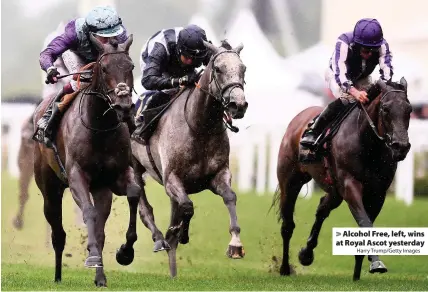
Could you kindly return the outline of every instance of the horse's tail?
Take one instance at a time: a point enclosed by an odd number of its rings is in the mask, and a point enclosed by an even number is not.
[[[276,214],[277,212],[277,218],[278,222],[283,219],[280,212],[282,203],[281,196],[280,187],[279,189],[279,184],[278,184],[274,193],[272,203],[268,211],[268,213],[270,212],[272,208],[275,208]]]

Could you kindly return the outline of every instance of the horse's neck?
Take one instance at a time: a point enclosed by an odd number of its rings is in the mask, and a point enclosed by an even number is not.
[[[360,109],[360,113],[358,115],[358,121],[364,120],[359,124],[361,124],[360,131],[360,136],[365,150],[369,151],[377,157],[382,158],[386,151],[384,151],[385,146],[384,142],[379,139],[376,135],[364,113]],[[384,136],[384,132],[381,118],[379,116],[379,112],[381,100],[381,94],[378,95],[370,104],[366,109],[367,112],[374,125],[378,135],[382,137]]]
[[[211,96],[208,95],[209,89],[210,77],[209,71],[208,67],[201,78],[199,83],[202,89],[196,88],[191,94],[187,103],[186,112],[188,123],[190,123],[192,128],[199,130],[201,132],[205,132],[209,133],[213,130],[223,127],[223,112],[222,105]]]

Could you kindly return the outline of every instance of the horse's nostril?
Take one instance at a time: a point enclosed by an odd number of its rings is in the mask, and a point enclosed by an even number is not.
[[[234,102],[230,102],[228,106],[229,111],[232,112],[236,112],[238,109],[238,107],[236,103]]]

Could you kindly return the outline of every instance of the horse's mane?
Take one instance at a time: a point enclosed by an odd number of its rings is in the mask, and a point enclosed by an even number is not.
[[[374,100],[381,92],[382,91],[378,83],[377,82],[373,84],[372,84],[367,91],[367,96],[370,101]],[[388,81],[386,82],[387,86],[391,87],[394,89],[401,90],[405,90],[405,87],[400,83],[395,82],[391,81]]]
[[[113,48],[117,49],[118,45],[118,40],[115,38],[111,38],[109,39],[109,43]]]

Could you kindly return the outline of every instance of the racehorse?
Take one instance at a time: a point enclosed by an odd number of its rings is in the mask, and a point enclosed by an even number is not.
[[[131,118],[133,78],[132,72],[134,65],[129,55],[129,49],[133,40],[132,35],[122,44],[118,44],[116,39],[110,39],[109,43],[103,44],[91,34],[89,38],[100,54],[92,69],[92,79],[90,85],[76,92],[76,97],[64,115],[55,139],[61,163],[57,162],[54,152],[40,143],[35,148],[35,160],[34,169],[36,182],[43,195],[44,201],[44,214],[52,229],[52,243],[55,253],[55,281],[61,281],[62,259],[66,235],[62,225],[62,198],[65,187],[69,187],[75,201],[82,211],[88,233],[87,246],[89,254],[85,261],[85,267],[96,268],[95,282],[96,286],[106,286],[106,279],[103,268],[102,255],[105,238],[104,227],[111,210],[112,192],[119,196],[127,195],[128,200],[138,200],[140,189],[134,178],[134,173],[130,165],[131,152],[130,143],[130,136],[127,124]],[[50,101],[44,100],[35,112],[34,123],[39,119]],[[91,192],[94,204],[90,201]]]
[[[236,210],[236,194],[231,188],[231,174],[229,168],[229,157],[230,147],[228,135],[223,120],[224,111],[228,112],[232,118],[239,119],[244,117],[248,104],[245,100],[244,87],[244,77],[246,68],[239,56],[240,52],[243,48],[242,44],[233,49],[228,43],[224,41],[222,47],[217,47],[207,42],[203,42],[212,54],[210,61],[196,86],[182,90],[178,94],[160,119],[157,127],[150,139],[147,147],[140,144],[136,141],[131,140],[132,153],[136,159],[134,168],[137,181],[141,188],[142,193],[140,203],[145,198],[142,174],[148,172],[156,181],[164,186],[171,203],[171,221],[165,237],[169,245],[165,248],[168,250],[170,273],[171,277],[175,277],[177,273],[176,260],[176,251],[178,243],[185,244],[189,243],[189,229],[190,221],[194,213],[193,202],[189,199],[188,195],[207,189],[222,197],[230,215],[230,224],[229,231],[232,237],[227,250],[227,255],[232,258],[243,258],[245,253],[240,238],[240,228],[238,224]],[[120,253],[128,253],[132,249],[133,239],[127,237],[127,243],[121,247]],[[140,204],[140,212],[147,212],[141,209],[147,204]],[[130,221],[130,231],[133,225]],[[147,227],[152,228],[145,223]]]
[[[15,228],[19,230],[23,229],[24,219],[24,210],[30,194],[28,192],[30,183],[33,177],[34,171],[33,167],[34,163],[34,140],[32,140],[33,130],[34,127],[33,122],[33,113],[23,124],[21,130],[21,141],[18,153],[18,157],[19,177],[18,181],[19,187],[19,207],[12,223]],[[81,217],[81,211],[76,204],[74,209],[75,213],[75,221],[76,225],[83,225],[83,221]],[[47,237],[46,242],[48,243],[51,241]],[[48,233],[50,228],[47,222]],[[36,106],[42,101],[41,99]]]
[[[391,82],[385,83],[380,80],[368,90],[368,96],[371,101],[367,108],[360,104],[356,105],[340,126],[336,134],[327,144],[327,152],[324,165],[322,161],[314,164],[306,165],[299,162],[299,142],[304,131],[310,121],[321,112],[322,108],[318,107],[310,107],[299,113],[290,123],[282,140],[278,156],[277,175],[279,182],[279,192],[274,199],[274,203],[279,202],[279,209],[282,220],[281,233],[283,240],[283,258],[280,275],[289,275],[292,271],[289,261],[289,244],[295,226],[293,216],[296,200],[301,187],[313,178],[327,194],[321,199],[316,212],[316,218],[306,245],[299,253],[299,260],[302,265],[307,266],[313,263],[314,257],[313,251],[317,245],[318,238],[323,222],[329,215],[331,211],[339,206],[345,199],[353,216],[359,227],[373,227],[373,223],[380,212],[385,200],[386,192],[392,181],[399,161],[404,160],[411,146],[409,142],[408,131],[410,115],[412,108],[407,97],[407,81],[402,77],[399,83]],[[377,255],[369,255],[370,273],[382,273],[387,271],[386,267]],[[359,280],[364,255],[355,255],[354,280]]]

